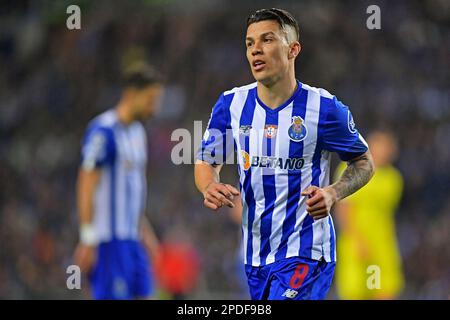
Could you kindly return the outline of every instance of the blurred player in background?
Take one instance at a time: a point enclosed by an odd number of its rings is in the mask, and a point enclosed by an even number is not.
[[[403,180],[399,171],[391,165],[397,153],[396,139],[390,132],[378,131],[369,136],[368,141],[377,170],[371,181],[356,193],[338,204],[335,211],[338,220],[339,234],[337,247],[339,254],[339,264],[336,270],[336,282],[338,295],[344,299],[393,299],[399,296],[403,287],[404,280],[401,265],[401,258],[398,249],[394,216],[402,194]],[[380,270],[380,289],[368,288],[367,281],[369,274],[366,269],[372,265],[378,266]],[[345,167],[342,163],[336,171],[337,178],[344,171]]]
[[[324,299],[331,285],[335,266],[335,237],[333,223],[329,213],[335,203],[356,191],[369,181],[373,172],[371,156],[366,143],[357,130],[348,107],[324,89],[314,88],[295,79],[295,61],[301,50],[298,24],[289,12],[278,9],[261,9],[247,19],[246,52],[255,83],[227,91],[221,94],[214,108],[204,137],[195,168],[195,179],[198,190],[203,194],[205,206],[216,211],[224,205],[233,207],[233,198],[241,193],[233,186],[220,182],[220,169],[231,154],[235,145],[238,153],[240,185],[243,208],[242,226],[244,246],[244,262],[252,299]],[[340,179],[329,186],[330,152],[336,152],[348,165]]]
[[[149,298],[152,292],[152,282],[150,264],[148,253],[156,257],[158,242],[145,215],[147,194],[146,176],[147,150],[146,132],[140,121],[147,119],[155,113],[162,91],[162,85],[156,73],[149,66],[140,63],[134,65],[125,72],[123,89],[121,98],[116,107],[99,115],[89,123],[82,145],[82,160],[77,183],[77,197],[80,226],[80,240],[75,252],[75,261],[84,274],[88,274],[91,284],[92,294],[95,299],[116,299]]]

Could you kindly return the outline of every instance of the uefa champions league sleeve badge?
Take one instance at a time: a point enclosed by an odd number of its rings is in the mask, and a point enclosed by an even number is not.
[[[292,119],[292,123],[288,130],[288,134],[290,139],[295,142],[299,142],[303,140],[304,140],[307,135],[307,129],[305,125],[304,124],[304,120],[299,116],[293,116]]]
[[[357,133],[356,126],[354,120],[350,111],[349,109],[348,111],[348,130],[353,134]]]

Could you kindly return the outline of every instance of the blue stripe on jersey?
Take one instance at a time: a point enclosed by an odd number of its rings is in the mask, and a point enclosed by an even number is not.
[[[312,255],[313,233],[313,228],[312,223],[313,225],[314,219],[308,214],[307,214],[304,219],[300,233],[300,243],[299,256],[307,257],[311,257]]]
[[[320,98],[320,104],[319,109],[320,107],[319,114],[318,125],[317,130],[318,130],[317,135],[317,139],[316,150],[318,145],[322,151],[324,148],[323,142],[323,138],[325,134],[324,127],[323,123],[324,124],[326,123],[327,107],[327,98],[322,96]]]
[[[245,172],[242,173],[245,174],[243,183],[243,187],[245,194],[245,201],[247,205],[248,209],[248,226],[247,255],[247,262],[251,264],[253,253],[253,239],[252,228],[255,216],[255,200],[253,192],[251,185],[251,167]],[[241,115],[240,120],[240,126],[249,126],[252,124],[256,103],[255,96],[256,92],[256,88],[249,90]],[[244,140],[241,144],[244,148],[245,152],[249,153],[250,147],[250,137],[247,135],[241,135],[240,139]],[[240,154],[237,156],[241,156]]]
[[[278,250],[275,256],[275,260],[286,258],[287,248],[287,242],[295,227],[297,210],[301,191],[301,171],[289,171],[288,176],[288,197],[286,207],[286,216],[283,222],[282,236]],[[293,102],[293,107],[292,116],[300,116],[305,120],[306,106],[308,91],[306,90],[302,90]],[[289,158],[301,158],[303,155],[303,149],[304,145],[303,141],[297,142],[290,141],[289,148]]]
[[[328,221],[330,228],[330,259],[331,261],[335,261],[335,254],[334,256],[335,250],[335,239],[333,222],[331,217],[328,217]]]
[[[263,168],[263,188],[265,200],[265,210],[261,217],[260,233],[261,237],[260,258],[261,264],[266,264],[267,257],[271,250],[270,245],[270,239],[272,228],[272,217],[275,206],[276,196],[276,184],[274,172],[274,169],[267,169]],[[267,138],[264,134],[263,143],[263,155],[272,156],[272,147],[274,147],[275,137],[271,138]],[[266,111],[266,118],[265,125],[278,125],[278,113]]]

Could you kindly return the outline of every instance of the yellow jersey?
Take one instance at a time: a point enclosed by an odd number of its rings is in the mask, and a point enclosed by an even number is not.
[[[336,283],[337,291],[341,298],[350,299],[393,298],[400,294],[404,283],[401,267],[401,260],[397,244],[395,221],[394,216],[401,197],[403,186],[403,179],[399,171],[391,166],[377,168],[374,175],[368,184],[352,195],[342,201],[342,207],[346,216],[346,227],[338,228],[337,245],[337,254],[339,261],[336,268]],[[379,286],[375,289],[368,284],[368,279],[371,275],[371,266],[379,267]],[[341,163],[336,172],[339,177],[346,167],[345,163]]]

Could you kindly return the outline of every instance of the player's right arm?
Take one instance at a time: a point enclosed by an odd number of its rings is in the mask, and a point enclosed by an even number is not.
[[[231,185],[220,182],[220,171],[226,159],[231,152],[232,139],[227,136],[227,131],[230,127],[230,120],[229,113],[226,109],[226,105],[230,103],[226,101],[227,98],[222,94],[214,106],[211,115],[207,128],[203,137],[202,143],[197,155],[197,160],[195,164],[195,184],[204,197],[204,205],[213,210],[217,210],[224,205],[234,208],[233,197],[239,195],[239,191]]]
[[[226,204],[229,208],[234,208],[233,197],[239,195],[239,191],[234,187],[228,184],[220,183],[220,172],[222,165],[214,166],[204,161],[197,160],[195,167],[195,182],[198,190],[203,194],[205,206],[213,210],[217,210]]]
[[[94,262],[95,254],[95,249],[98,243],[98,235],[93,225],[94,211],[94,198],[102,173],[101,168],[106,165],[112,163],[115,155],[115,145],[113,141],[112,132],[109,128],[89,128],[83,141],[82,156],[82,163],[79,171],[77,183],[77,206],[80,226],[79,239],[74,258],[75,262],[83,272],[89,272]]]
[[[100,179],[101,171],[97,169],[91,170],[86,170],[85,168],[81,167],[79,171],[77,183],[77,201],[78,213],[80,224],[80,240],[75,252],[75,262],[83,272],[89,272],[94,262],[94,253],[97,242],[95,231],[92,225],[93,215],[93,203],[95,190]]]
[[[80,224],[83,225],[91,224],[93,215],[93,197],[101,175],[101,170],[87,170],[81,167],[78,174],[77,187],[77,204]]]

